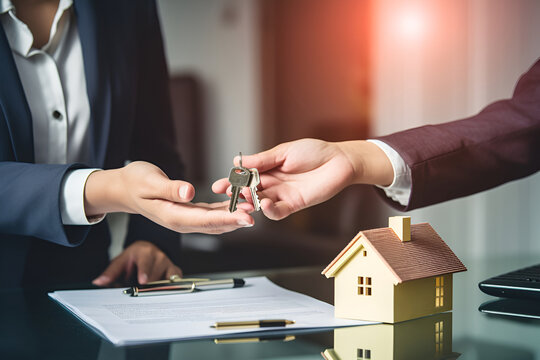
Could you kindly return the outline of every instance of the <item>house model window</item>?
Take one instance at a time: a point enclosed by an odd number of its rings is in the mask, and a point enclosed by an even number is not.
[[[436,351],[436,355],[438,355],[442,354],[443,350],[443,334],[444,336],[443,329],[443,321],[440,321],[435,323],[435,339]]]
[[[444,278],[441,276],[435,278],[435,307],[440,307],[444,306]]]
[[[372,278],[370,277],[365,277],[359,276],[358,279],[358,295],[362,295],[371,296],[372,294]]]
[[[357,359],[371,359],[371,350],[365,349],[357,349]]]

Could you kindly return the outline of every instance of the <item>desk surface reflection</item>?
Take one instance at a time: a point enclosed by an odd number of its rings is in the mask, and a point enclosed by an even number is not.
[[[231,341],[198,340],[129,347],[115,347],[88,328],[70,314],[48,298],[45,290],[37,289],[0,290],[0,307],[2,311],[0,350],[1,359],[150,359],[306,359],[456,359],[540,359],[540,321],[489,315],[478,312],[478,306],[490,298],[478,290],[477,285],[479,281],[493,275],[538,262],[538,257],[517,257],[512,258],[464,261],[470,271],[456,275],[454,282],[454,311],[392,325],[384,324],[338,329],[306,334],[289,334],[275,337],[247,338]],[[280,286],[304,293],[328,302],[332,302],[333,292],[333,282],[320,275],[321,267],[241,272],[213,275],[215,277],[243,277],[265,275]]]

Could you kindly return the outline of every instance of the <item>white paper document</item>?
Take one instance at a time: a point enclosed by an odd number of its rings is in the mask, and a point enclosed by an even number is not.
[[[274,284],[265,277],[247,278],[245,287],[227,289],[202,291],[194,293],[143,297],[133,297],[123,294],[123,289],[70,290],[53,292],[48,295],[69,310],[80,319],[114,344],[119,345],[131,345],[152,342],[202,338],[216,338],[234,334],[257,332],[264,330],[288,330],[327,328],[371,324],[370,322],[334,318],[334,306],[304,295],[284,289]],[[217,321],[232,321],[265,320],[263,319],[283,319],[292,320],[296,323],[283,328],[264,328],[220,330],[210,327]]]

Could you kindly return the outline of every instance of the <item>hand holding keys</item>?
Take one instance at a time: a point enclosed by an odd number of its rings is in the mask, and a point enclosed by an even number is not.
[[[232,193],[229,205],[229,212],[233,212],[237,209],[238,198],[242,188],[247,186],[249,187],[254,207],[256,211],[260,211],[260,202],[257,193],[257,187],[260,182],[259,174],[257,169],[248,169],[242,166],[242,155],[240,152],[240,157],[239,166],[231,168],[229,178],[232,188],[231,189]]]

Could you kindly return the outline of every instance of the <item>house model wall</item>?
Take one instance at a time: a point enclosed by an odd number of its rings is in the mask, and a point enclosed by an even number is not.
[[[389,227],[385,228],[361,231],[328,266],[323,272],[325,277],[335,277],[335,317],[377,321],[392,323],[403,321],[450,310],[452,309],[452,273],[467,270],[461,262],[430,225],[426,223],[410,225],[410,217],[390,217]]]

